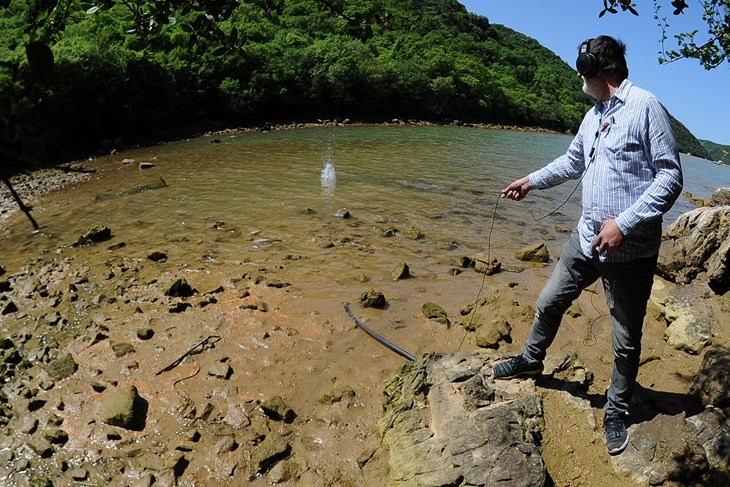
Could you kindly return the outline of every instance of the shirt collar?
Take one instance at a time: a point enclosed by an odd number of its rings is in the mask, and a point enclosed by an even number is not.
[[[624,103],[628,95],[628,93],[633,86],[633,84],[629,79],[624,79],[617,90],[613,95],[607,102],[599,101],[597,105],[597,109],[601,114],[611,106],[617,103]]]

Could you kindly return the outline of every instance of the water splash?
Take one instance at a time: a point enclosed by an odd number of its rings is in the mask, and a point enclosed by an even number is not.
[[[332,154],[332,146],[331,140],[324,152],[323,159],[323,168],[321,174],[321,183],[323,191],[329,194],[334,193],[336,182],[336,172]]]

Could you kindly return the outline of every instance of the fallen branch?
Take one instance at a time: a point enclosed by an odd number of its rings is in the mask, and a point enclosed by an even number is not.
[[[206,338],[200,341],[183,354],[177,359],[167,366],[156,373],[155,375],[159,375],[172,369],[179,365],[186,357],[192,354],[200,347],[199,353],[203,351],[206,345],[211,345],[215,343],[221,339],[221,337],[216,335],[211,335]]]
[[[2,180],[5,184],[10,192],[14,200],[23,213],[27,216],[31,223],[34,231],[39,231],[39,226],[31,214],[31,209],[25,205],[13,186],[9,177],[3,172],[2,175]]]

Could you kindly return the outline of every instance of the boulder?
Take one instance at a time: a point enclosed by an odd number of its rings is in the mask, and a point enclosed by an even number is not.
[[[695,416],[685,418],[684,414],[674,415],[661,414],[649,421],[629,427],[630,445],[621,455],[610,457],[617,472],[630,475],[636,484],[645,485],[726,485],[730,475],[728,467],[730,455],[730,428],[725,423],[722,413],[713,409],[706,409]]]
[[[693,379],[690,391],[696,397],[706,406],[713,406],[721,408],[726,408],[730,407],[730,349],[715,347],[708,350],[704,355],[701,367]]]
[[[491,369],[498,356],[490,354],[471,354],[457,352],[448,354],[430,354],[404,365],[385,384],[384,414],[378,424],[382,442],[388,451],[390,467],[390,485],[442,486],[447,485],[480,485],[545,486],[547,471],[537,445],[543,421],[541,400],[531,380],[509,381],[494,381],[491,377]]]
[[[678,350],[682,350],[692,354],[698,354],[712,341],[712,333],[710,324],[706,322],[693,319],[691,315],[686,314],[673,321],[665,331],[664,338],[668,344]]]
[[[702,207],[683,214],[667,229],[663,236],[656,273],[672,282],[684,284],[689,283],[702,272],[706,272],[710,287],[719,295],[730,289],[730,206],[718,206],[716,207]]]
[[[132,385],[128,385],[120,388],[112,392],[101,405],[99,412],[100,419],[103,423],[119,427],[130,430],[143,430],[146,419],[146,401],[139,396],[136,386]]]
[[[587,391],[594,378],[593,373],[588,369],[583,361],[575,351],[557,351],[547,357],[544,363],[544,370],[542,374],[550,376],[554,379],[560,380],[566,383],[576,385],[578,390]]]

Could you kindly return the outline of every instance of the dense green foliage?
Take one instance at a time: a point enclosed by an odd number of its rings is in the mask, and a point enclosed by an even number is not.
[[[51,79],[34,84],[24,45],[18,41],[23,1],[12,2],[0,20],[0,97],[3,111],[17,116],[16,130],[23,132],[25,155],[63,156],[118,141],[122,144],[163,134],[171,127],[251,124],[261,122],[341,117],[384,120],[394,117],[436,120],[452,119],[543,127],[562,131],[575,130],[588,104],[572,69],[534,40],[468,12],[455,0],[364,0],[347,2],[344,13],[364,12],[376,3],[388,14],[387,21],[356,25],[339,16],[327,15],[319,1],[289,0],[279,15],[273,16],[255,2],[243,2],[219,28],[244,40],[245,56],[236,50],[228,50],[184,27],[193,21],[180,12],[174,22],[143,38],[126,34],[128,10],[119,3],[88,18],[80,11],[76,22],[65,26],[64,34],[52,48],[55,62]]]
[[[63,33],[47,51],[52,39],[36,39],[28,45],[23,28],[26,2],[14,0],[0,12],[0,107],[3,154],[37,162],[71,157],[100,148],[106,150],[170,136],[186,130],[335,117],[368,120],[386,120],[396,117],[437,121],[458,119],[468,121],[539,127],[574,132],[589,104],[573,69],[533,39],[468,12],[456,0],[347,0],[334,16],[319,0],[288,0],[272,11],[272,0],[242,1],[215,26],[220,36],[200,35],[208,20],[198,12],[180,9],[171,20],[146,33],[129,35],[130,10],[119,2],[107,1],[90,16],[81,9],[65,18]],[[357,22],[377,10],[379,21]]]
[[[718,144],[714,142],[707,140],[699,140],[708,153],[708,159],[720,162],[727,165],[730,165],[730,146]]]

